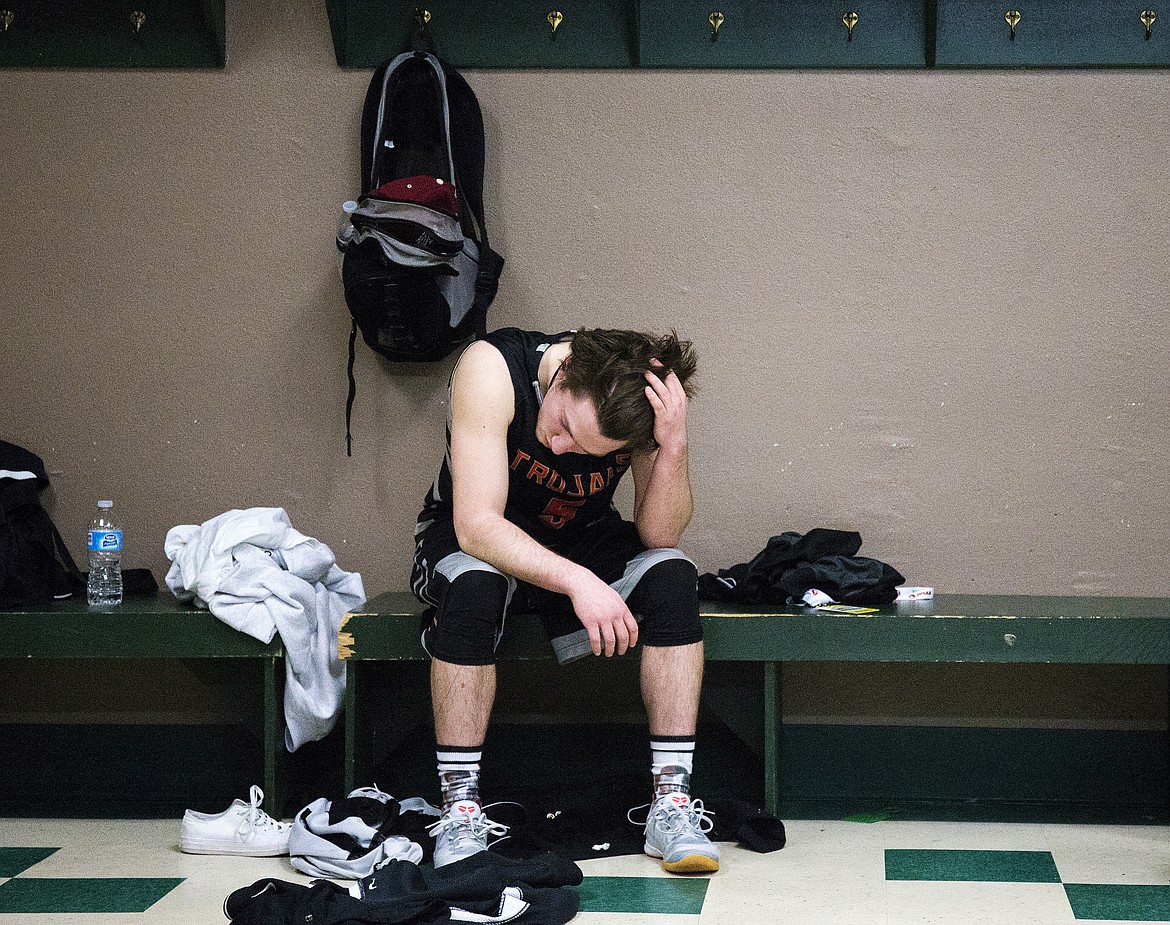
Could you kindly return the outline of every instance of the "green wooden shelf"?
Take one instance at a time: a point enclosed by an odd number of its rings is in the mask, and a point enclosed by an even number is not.
[[[45,68],[223,68],[226,63],[226,38],[224,0],[125,0],[113,3],[95,3],[75,0],[0,0],[0,67]]]
[[[455,66],[470,69],[852,69],[1170,67],[1170,8],[1159,19],[1154,0],[681,0],[326,0],[327,20],[339,66],[370,69],[415,46],[432,50]],[[98,4],[81,0],[0,0],[0,67],[43,68],[223,68],[226,62],[225,0],[130,0]]]
[[[1170,10],[1159,24],[1153,0],[771,0],[407,0],[326,0],[337,60],[344,67],[371,68],[418,44],[461,68],[870,69],[1081,67],[1170,67]],[[1020,14],[1014,31],[1005,17],[1012,9]]]
[[[433,0],[427,2],[360,0],[326,0],[338,65],[353,67],[374,67],[408,49],[417,40],[453,65],[466,68],[630,68],[636,65],[636,5],[628,0]],[[562,14],[554,29],[549,16],[555,12]]]
[[[942,67],[1162,67],[1170,65],[1170,9],[1166,7],[1160,23],[1156,4],[1121,0],[1096,0],[1090,3],[1049,0],[937,0],[937,66]],[[1153,6],[1154,19],[1148,37],[1142,18]],[[1005,16],[1010,9],[1020,14],[1013,31]]]
[[[926,66],[926,7],[923,3],[898,0],[810,0],[802,3],[716,2],[709,0],[641,0],[639,21],[640,63],[643,67],[676,68],[920,68]]]

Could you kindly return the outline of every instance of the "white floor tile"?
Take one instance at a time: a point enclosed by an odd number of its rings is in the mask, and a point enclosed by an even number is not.
[[[959,882],[924,882],[901,881],[888,883],[888,925],[1059,925],[1072,925],[1075,921],[1062,884]]]
[[[710,878],[701,917],[653,914],[582,913],[579,925],[980,925],[1091,925],[1075,922],[1061,884],[885,881],[885,852],[887,848],[1051,851],[1064,881],[1092,883],[1170,883],[1170,827],[920,823],[894,820],[869,824],[829,820],[788,822],[788,847],[762,855],[725,844],[722,869]],[[21,847],[52,846],[62,849],[19,876],[33,877],[180,877],[184,882],[143,914],[0,915],[0,925],[181,925],[224,922],[221,905],[229,892],[266,876],[307,884],[310,879],[294,870],[286,858],[244,858],[183,855],[178,849],[179,820],[0,820],[0,846]],[[587,876],[672,877],[652,858],[636,855],[588,860],[580,864]]]
[[[1170,884],[1170,826],[1152,826],[1049,825],[1046,829],[1051,851],[1062,880],[1069,883],[1122,884]]]
[[[1044,826],[1037,824],[1015,823],[959,823],[891,821],[875,824],[874,828],[882,827],[880,837],[884,848],[898,848],[948,850],[1017,850],[1022,851],[1049,850],[1048,836]]]

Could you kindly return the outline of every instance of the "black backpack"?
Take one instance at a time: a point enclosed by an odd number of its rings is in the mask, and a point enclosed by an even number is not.
[[[487,310],[495,295],[504,260],[490,248],[483,213],[484,137],[482,114],[473,91],[461,75],[432,54],[419,50],[402,54],[375,70],[363,106],[361,162],[364,196],[347,204],[337,237],[346,301],[353,319],[349,351],[349,393],[346,406],[347,456],[351,452],[350,419],[356,388],[353,372],[357,332],[371,349],[395,362],[432,362],[442,359],[471,337],[485,334]]]
[[[44,603],[84,592],[85,579],[75,564],[50,517],[40,504],[40,493],[49,483],[43,461],[29,450],[0,440],[0,610]]]

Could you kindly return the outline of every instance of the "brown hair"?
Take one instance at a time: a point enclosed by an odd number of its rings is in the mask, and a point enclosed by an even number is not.
[[[576,397],[588,396],[596,406],[601,436],[620,442],[634,452],[650,452],[657,448],[653,436],[655,420],[654,410],[644,394],[647,384],[644,374],[648,370],[663,378],[671,371],[675,372],[689,398],[694,388],[689,382],[696,368],[697,362],[692,342],[680,340],[674,331],[662,336],[623,330],[579,329],[571,339],[571,355],[562,368],[563,385]],[[661,366],[652,365],[652,359],[661,362]]]

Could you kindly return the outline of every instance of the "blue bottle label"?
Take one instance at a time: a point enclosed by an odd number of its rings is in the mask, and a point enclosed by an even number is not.
[[[121,530],[89,530],[88,551],[121,551],[123,547],[123,535]]]

